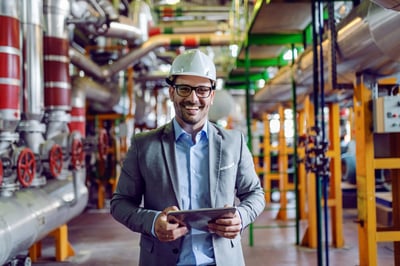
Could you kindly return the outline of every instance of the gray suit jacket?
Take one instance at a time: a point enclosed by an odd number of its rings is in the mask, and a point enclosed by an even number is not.
[[[175,157],[175,140],[172,122],[155,130],[137,134],[132,139],[131,146],[124,161],[117,187],[111,201],[111,213],[113,217],[133,231],[141,233],[140,247],[141,247],[139,265],[148,266],[172,266],[176,264],[180,253],[182,238],[172,242],[161,242],[151,234],[153,221],[158,212],[169,206],[181,206],[179,183],[177,172],[178,163]],[[210,197],[212,207],[222,207],[227,204],[233,205],[236,198],[239,202],[238,208],[244,228],[254,221],[259,214],[264,210],[265,204],[264,193],[254,168],[252,156],[248,149],[243,135],[238,131],[222,129],[208,122],[210,173],[209,171]],[[216,262],[217,266],[226,266],[244,265],[240,236],[232,240],[213,235],[213,244]]]

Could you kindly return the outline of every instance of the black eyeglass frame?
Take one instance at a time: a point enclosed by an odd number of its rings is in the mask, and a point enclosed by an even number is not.
[[[206,98],[210,97],[211,93],[211,92],[213,89],[212,87],[204,86],[192,86],[184,84],[175,84],[171,85],[176,91],[179,96],[182,97],[187,97],[191,95],[194,90],[196,95],[199,98]],[[191,88],[189,89],[191,89],[189,93],[186,95],[182,95],[180,92],[179,87]],[[206,88],[208,89],[208,93],[207,96],[203,96],[199,95],[199,94],[198,90],[202,88]]]

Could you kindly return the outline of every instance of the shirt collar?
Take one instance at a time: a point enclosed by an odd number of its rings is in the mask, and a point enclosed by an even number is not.
[[[177,141],[182,134],[188,134],[179,124],[176,120],[174,117],[173,122],[175,137],[175,141]],[[200,132],[198,133],[202,134],[208,138],[208,121],[206,121],[203,126]]]

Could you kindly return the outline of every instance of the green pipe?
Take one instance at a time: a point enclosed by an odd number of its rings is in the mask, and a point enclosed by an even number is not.
[[[296,118],[297,116],[296,85],[293,69],[292,70],[291,80],[292,84],[292,111],[293,115],[294,137],[293,144],[294,142],[293,149],[293,166],[294,170],[293,175],[295,188],[296,208],[296,219],[295,217],[296,223],[295,221],[296,227],[296,245],[300,245],[300,226],[299,222],[300,216],[299,190],[299,186],[297,166],[298,151],[297,150],[298,135],[297,120]],[[292,57],[292,65],[294,65],[295,61],[294,57]],[[292,50],[294,53],[294,46],[292,43]]]

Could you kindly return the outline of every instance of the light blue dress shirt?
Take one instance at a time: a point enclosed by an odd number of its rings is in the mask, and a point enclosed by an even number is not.
[[[174,118],[173,122],[175,133],[176,149],[176,153],[178,165],[179,189],[181,200],[181,205],[183,210],[203,208],[210,208],[209,173],[209,148],[206,122],[201,131],[196,135],[194,143],[191,135],[184,131]],[[207,265],[215,263],[214,254],[212,243],[212,235],[208,232],[191,229],[188,234],[184,236],[181,253],[177,265]]]

